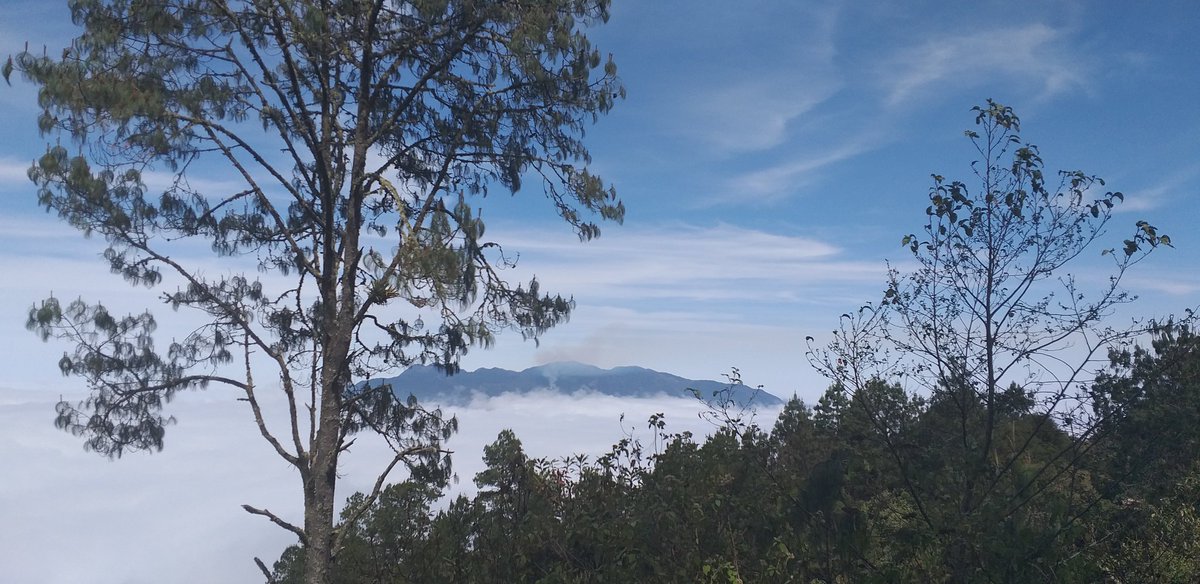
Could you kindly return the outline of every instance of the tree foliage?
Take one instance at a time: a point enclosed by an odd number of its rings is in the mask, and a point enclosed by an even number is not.
[[[1117,329],[1108,318],[1135,298],[1121,286],[1126,272],[1157,248],[1170,245],[1170,238],[1142,220],[1118,248],[1097,249],[1124,194],[1101,191],[1104,180],[1077,170],[1047,176],[1038,148],[1020,138],[1020,121],[1010,108],[991,101],[974,109],[976,129],[965,132],[980,158],[972,166],[972,184],[934,175],[923,231],[902,238],[915,266],[910,272],[891,268],[882,301],[844,316],[830,346],[810,348],[810,362],[846,391],[868,419],[903,480],[903,489],[929,532],[946,548],[941,560],[955,581],[972,581],[984,573],[1004,572],[1006,581],[1019,580],[1055,546],[1037,540],[1073,537],[1079,518],[1092,510],[1100,498],[1081,462],[1098,437],[1105,412],[1095,404],[1089,392],[1100,356],[1154,327],[1153,321]],[[896,418],[867,396],[873,384],[895,379],[929,399],[928,419],[937,419],[915,443],[887,422]],[[1068,270],[1090,250],[1112,260],[1112,274],[1102,282],[1079,282]],[[1029,531],[1034,507],[1039,521],[1051,519],[1049,532]],[[921,447],[931,442],[942,445],[933,457]]]
[[[502,272],[516,257],[486,237],[476,202],[496,190],[515,193],[532,180],[583,240],[599,235],[596,219],[621,221],[624,209],[611,187],[589,171],[583,129],[624,95],[613,63],[592,46],[583,29],[608,18],[607,0],[500,1],[496,0],[71,0],[71,16],[83,32],[58,54],[22,52],[5,67],[39,86],[40,130],[58,138],[30,169],[41,206],[84,233],[102,238],[106,263],[130,284],[158,288],[171,309],[200,313],[206,324],[164,346],[154,344],[156,320],[149,312],[119,317],[101,305],[49,299],[31,309],[28,327],[44,338],[65,338],[76,344],[59,362],[63,373],[84,378],[93,391],[84,403],[59,403],[57,425],[85,437],[87,447],[109,456],[163,447],[167,403],[178,391],[224,384],[246,399],[264,439],[301,474],[306,516],[298,525],[264,509],[246,508],[294,532],[307,546],[310,582],[328,582],[328,566],[348,535],[333,528],[337,458],[362,430],[384,436],[396,453],[372,492],[358,503],[351,519],[375,503],[389,470],[399,464],[447,472],[442,442],[456,429],[454,420],[360,380],[417,362],[436,364],[451,373],[469,347],[491,345],[498,330],[514,329],[531,339],[569,317],[571,300],[542,292],[537,282],[511,283]],[[263,393],[281,387],[289,423],[273,429],[262,411]],[[210,270],[193,257],[205,246],[231,271]]]
[[[626,437],[600,458],[529,459],[515,434],[504,430],[484,452],[485,469],[476,475],[477,495],[460,496],[435,513],[398,498],[382,498],[349,528],[351,549],[362,549],[354,564],[337,566],[339,582],[589,583],[600,582],[840,583],[943,582],[1191,582],[1200,577],[1197,462],[1193,446],[1168,440],[1188,422],[1152,421],[1155,410],[1139,397],[1147,378],[1131,372],[1126,360],[1135,354],[1142,372],[1158,371],[1155,383],[1181,399],[1199,396],[1193,335],[1175,327],[1163,330],[1153,349],[1117,352],[1100,388],[1125,414],[1105,418],[1112,424],[1138,423],[1137,430],[1092,433],[1078,449],[1081,458],[1064,462],[1061,452],[1076,439],[1054,421],[1044,425],[1031,400],[1017,400],[996,415],[1005,431],[996,448],[1001,461],[1022,444],[1012,438],[1036,433],[998,489],[1004,494],[986,499],[977,512],[995,521],[989,525],[962,515],[961,489],[970,476],[973,448],[961,445],[960,401],[980,398],[976,392],[941,393],[929,399],[912,397],[895,384],[874,383],[856,396],[835,384],[811,407],[793,397],[769,432],[741,421],[722,426],[700,443],[687,433],[670,433],[661,414],[650,418],[651,444]],[[1150,446],[1154,443],[1153,472],[1129,473],[1122,453]],[[281,583],[301,565],[300,548],[291,548],[274,566]],[[930,528],[955,519],[965,522],[953,530]],[[880,422],[891,428],[886,438],[875,428]],[[1022,490],[1039,492],[1014,504]],[[898,457],[889,442],[907,454]]]

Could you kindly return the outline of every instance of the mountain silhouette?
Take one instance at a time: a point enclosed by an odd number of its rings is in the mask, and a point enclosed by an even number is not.
[[[477,396],[497,396],[507,393],[521,394],[536,391],[551,391],[564,394],[587,392],[623,397],[643,397],[666,396],[694,399],[698,396],[707,401],[732,401],[738,405],[773,406],[784,403],[778,397],[760,389],[739,384],[708,380],[692,380],[642,367],[628,366],[607,369],[576,362],[557,362],[517,371],[495,368],[483,368],[448,376],[433,366],[413,365],[396,377],[368,381],[371,386],[390,385],[395,393],[402,396],[415,395],[421,402],[435,402],[444,405],[464,405]]]

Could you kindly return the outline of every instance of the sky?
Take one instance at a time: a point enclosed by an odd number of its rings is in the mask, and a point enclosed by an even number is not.
[[[612,53],[629,96],[587,132],[595,171],[615,185],[628,210],[624,225],[604,225],[601,238],[581,244],[534,187],[480,201],[493,238],[521,255],[516,276],[537,275],[545,289],[573,295],[578,305],[570,321],[533,343],[505,334],[493,349],[472,351],[461,365],[518,369],[562,359],[604,366],[640,365],[692,378],[715,379],[737,366],[746,382],[813,401],[827,385],[805,359],[805,336],[825,339],[841,314],[880,297],[887,262],[905,265],[901,236],[921,229],[931,173],[967,180],[973,152],[962,132],[972,126],[971,108],[992,97],[1020,114],[1026,139],[1040,146],[1047,169],[1084,169],[1128,196],[1110,225],[1114,246],[1143,218],[1171,236],[1175,248],[1155,254],[1132,274],[1127,286],[1142,298],[1132,311],[1146,316],[1179,313],[1200,303],[1200,111],[1200,12],[1192,2],[963,2],[615,0],[610,21],[589,34],[603,52]],[[213,576],[213,566],[235,563],[234,579],[253,579],[248,551],[273,558],[287,538],[236,509],[244,501],[296,505],[294,480],[248,433],[246,414],[229,394],[187,394],[169,406],[181,423],[170,430],[163,454],[112,463],[81,451],[78,440],[51,428],[54,400],[83,393],[78,381],[59,377],[56,363],[65,346],[39,343],[23,326],[28,306],[51,293],[66,299],[81,295],[132,311],[156,304],[153,293],[129,288],[101,263],[101,243],[83,238],[39,209],[25,169],[56,138],[37,135],[35,90],[16,80],[0,91],[0,257],[0,324],[0,458],[18,479],[0,487],[0,518],[9,526],[0,545],[2,564],[22,566],[29,582],[71,582],[85,569],[105,582],[157,581],[163,572]],[[574,417],[572,401],[546,397],[540,406],[505,402],[463,411],[458,463],[465,470],[499,428],[509,424],[544,456],[599,448],[620,438],[620,403],[593,407],[594,416]],[[8,0],[0,24],[0,57],[28,46],[59,50],[74,33],[64,2]],[[1104,264],[1085,257],[1076,276],[1098,282]],[[630,402],[628,419],[666,405]],[[199,547],[186,555],[168,550],[183,540]],[[676,404],[682,421],[696,418],[683,404]],[[142,561],[121,561],[127,551]]]

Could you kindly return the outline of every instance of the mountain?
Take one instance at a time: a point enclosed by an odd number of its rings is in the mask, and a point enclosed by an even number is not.
[[[784,403],[779,398],[767,392],[750,387],[709,380],[691,380],[646,368],[629,366],[605,369],[577,362],[558,362],[517,371],[495,368],[484,368],[448,376],[432,366],[413,365],[396,377],[368,381],[372,387],[388,383],[398,395],[415,395],[420,401],[456,405],[467,404],[475,395],[496,396],[506,393],[526,393],[538,390],[548,390],[566,394],[590,392],[623,397],[648,397],[661,395],[694,398],[693,389],[705,400],[712,400],[715,394],[728,390],[731,399],[739,405],[773,406]]]

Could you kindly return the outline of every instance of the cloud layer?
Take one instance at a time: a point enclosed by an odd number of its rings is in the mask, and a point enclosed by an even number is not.
[[[261,580],[251,558],[257,555],[269,564],[295,539],[270,523],[241,511],[242,503],[265,507],[295,522],[301,519],[298,477],[259,437],[245,405],[219,392],[187,394],[168,407],[180,421],[168,430],[164,452],[152,455],[132,455],[114,462],[82,451],[79,439],[52,428],[53,404],[57,396],[48,392],[0,389],[0,460],[7,461],[6,479],[0,483],[0,516],[5,517],[5,529],[0,530],[0,545],[5,551],[5,578],[11,582],[120,584],[242,582]],[[650,413],[666,413],[670,431],[690,430],[701,436],[713,427],[696,416],[700,409],[693,401],[673,398],[624,400],[607,396],[535,393],[479,400],[456,412],[462,430],[450,441],[459,482],[451,491],[473,493],[472,476],[482,468],[482,449],[504,428],[514,429],[531,457],[561,457],[576,453],[600,454],[627,434],[650,442],[645,422]],[[340,499],[368,486],[388,456],[381,446],[365,439],[342,460]],[[777,411],[761,413],[760,422],[769,427]]]

